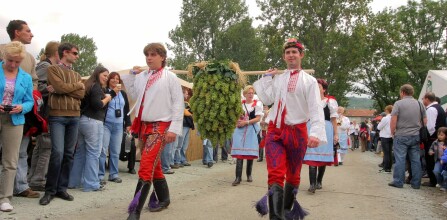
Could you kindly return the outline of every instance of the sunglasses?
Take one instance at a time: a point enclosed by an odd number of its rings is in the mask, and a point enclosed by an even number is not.
[[[79,54],[79,52],[75,52],[71,51],[68,53],[74,54],[72,55],[78,56]]]

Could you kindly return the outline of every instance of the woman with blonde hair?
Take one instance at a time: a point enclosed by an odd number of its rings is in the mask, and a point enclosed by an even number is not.
[[[263,111],[261,106],[257,105],[257,100],[252,99],[254,98],[255,90],[253,86],[249,85],[244,88],[243,93],[245,100],[242,101],[242,106],[244,113],[237,122],[237,127],[234,132],[232,137],[233,143],[231,153],[232,157],[237,159],[236,166],[236,178],[232,184],[234,187],[240,184],[241,180],[243,165],[243,160],[246,159],[247,161],[247,167],[246,172],[247,178],[247,182],[253,182],[252,175],[253,158],[254,159],[258,158],[258,148],[259,148],[257,135],[260,130],[259,122]]]
[[[9,42],[4,48],[3,53],[3,60],[0,64],[0,138],[3,144],[2,149],[2,158],[1,162],[3,169],[1,170],[0,199],[0,210],[4,212],[9,212],[14,209],[10,202],[13,195],[14,181],[16,174],[19,151],[23,133],[23,126],[25,122],[25,114],[32,110],[34,103],[33,94],[33,86],[31,76],[19,67],[26,55],[25,45],[17,41]]]

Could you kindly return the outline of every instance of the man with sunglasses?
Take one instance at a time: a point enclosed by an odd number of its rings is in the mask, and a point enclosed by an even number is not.
[[[55,196],[68,201],[73,201],[74,197],[67,193],[69,173],[73,163],[73,156],[76,142],[77,142],[81,100],[84,96],[85,92],[84,84],[82,83],[80,74],[74,71],[72,65],[76,62],[79,57],[77,46],[69,43],[63,43],[58,47],[58,51],[60,58],[60,63],[48,67],[48,85],[53,86],[54,92],[50,93],[48,99],[49,109],[49,125],[51,136],[52,147],[45,189],[45,195],[41,198],[39,203],[42,205],[48,205]]]
[[[256,205],[257,210],[262,216],[267,214],[265,207],[269,207],[270,219],[302,219],[308,214],[301,207],[295,198],[300,182],[300,174],[303,160],[307,147],[316,147],[327,142],[326,138],[323,109],[320,105],[320,96],[318,83],[314,77],[303,71],[301,64],[304,57],[304,46],[294,38],[290,38],[283,46],[283,58],[287,65],[287,69],[280,75],[276,69],[270,70],[260,79],[253,84],[259,97],[264,104],[269,105],[273,104],[268,116],[271,120],[268,126],[265,148],[268,173],[268,182],[269,192]],[[306,124],[310,125],[309,134]],[[267,201],[267,195],[269,205],[263,203]]]

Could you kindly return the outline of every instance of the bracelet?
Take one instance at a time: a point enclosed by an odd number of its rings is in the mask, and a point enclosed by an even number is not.
[[[130,72],[132,75],[136,75],[137,74],[136,71],[132,70],[130,70]]]

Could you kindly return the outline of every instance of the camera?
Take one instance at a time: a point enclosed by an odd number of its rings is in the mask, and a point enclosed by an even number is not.
[[[13,110],[14,106],[10,105],[1,105],[3,106],[3,109],[5,112],[9,112]]]
[[[118,118],[122,116],[122,114],[121,109],[115,109],[115,117]]]

